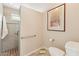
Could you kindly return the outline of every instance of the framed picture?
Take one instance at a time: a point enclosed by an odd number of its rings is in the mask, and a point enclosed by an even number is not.
[[[52,9],[47,12],[47,29],[50,31],[60,31],[64,32],[65,30],[65,4],[61,4],[63,5],[60,5]]]

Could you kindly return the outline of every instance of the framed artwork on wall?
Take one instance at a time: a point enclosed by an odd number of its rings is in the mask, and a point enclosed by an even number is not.
[[[65,30],[65,4],[61,4],[63,5],[60,5],[52,9],[47,12],[47,27],[48,31],[59,31],[64,32]]]

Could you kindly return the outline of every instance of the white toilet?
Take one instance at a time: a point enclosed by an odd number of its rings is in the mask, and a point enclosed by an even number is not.
[[[79,56],[79,42],[70,41],[66,43],[65,46],[66,53],[62,50],[58,48],[54,47],[49,47],[48,50],[51,56]]]
[[[70,41],[66,43],[65,46],[66,52],[66,56],[79,56],[79,42]]]
[[[53,56],[64,56],[65,54],[65,52],[58,48],[54,47],[49,47],[48,50],[50,55]]]

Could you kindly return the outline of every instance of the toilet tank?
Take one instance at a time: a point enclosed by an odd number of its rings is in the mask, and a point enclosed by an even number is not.
[[[70,41],[66,43],[65,47],[66,51],[66,55],[69,56],[79,56],[79,42]]]

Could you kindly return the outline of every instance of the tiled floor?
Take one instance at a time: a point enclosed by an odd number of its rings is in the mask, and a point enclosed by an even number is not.
[[[19,52],[17,48],[15,48],[5,51],[1,52],[0,56],[18,56],[19,54]]]
[[[8,51],[3,51],[0,55],[1,56],[19,56],[19,52],[17,48],[13,48],[15,49],[6,50]],[[47,49],[46,52],[47,53],[40,53],[40,50],[39,50],[35,52],[30,55],[31,56],[50,56],[49,52],[48,51]]]

